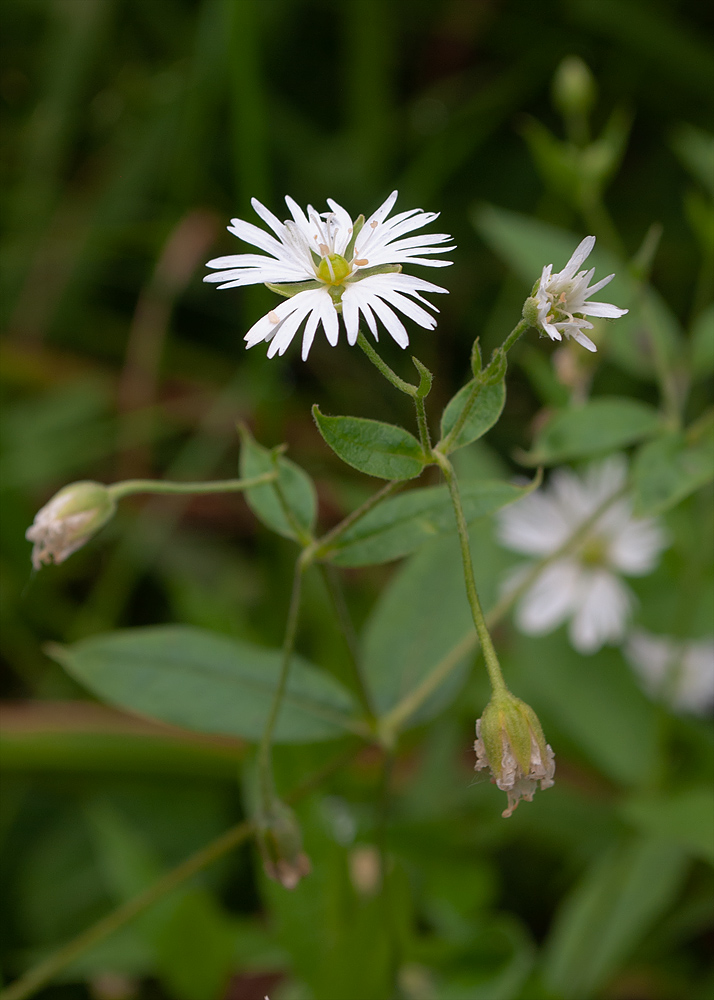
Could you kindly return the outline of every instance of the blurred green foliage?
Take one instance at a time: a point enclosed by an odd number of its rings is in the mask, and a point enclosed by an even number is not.
[[[657,572],[636,582],[645,627],[685,637],[711,633],[712,580],[708,441],[697,428],[713,370],[714,211],[711,124],[714,101],[713,12],[694,0],[241,0],[3,0],[0,88],[4,109],[3,144],[1,548],[3,657],[2,974],[8,981],[242,817],[249,794],[248,744],[140,723],[91,702],[91,691],[166,720],[230,734],[214,713],[229,706],[219,673],[193,719],[165,711],[171,672],[152,688],[163,710],[149,711],[141,659],[131,654],[131,675],[96,658],[97,634],[119,627],[183,623],[193,630],[175,642],[188,664],[209,629],[224,651],[244,643],[281,644],[294,546],[261,526],[240,496],[126,502],[115,522],[67,563],[32,575],[24,530],[47,498],[70,479],[233,477],[239,460],[238,419],[268,448],[282,442],[316,481],[321,523],[330,526],[369,494],[365,479],[334,460],[311,422],[310,407],[397,422],[408,418],[406,401],[382,389],[361,353],[317,341],[306,365],[295,351],[267,362],[261,347],[245,354],[241,335],[273,300],[265,288],[218,292],[201,282],[203,260],[238,246],[221,228],[257,196],[279,214],[284,193],[319,206],[331,195],[357,215],[398,187],[401,205],[437,209],[458,245],[437,332],[414,336],[413,349],[436,375],[431,401],[444,405],[465,381],[472,340],[480,334],[485,357],[513,325],[542,264],[566,262],[577,234],[596,233],[603,272],[619,269],[611,300],[630,307],[590,374],[595,395],[613,396],[610,447],[626,447],[654,433],[660,385],[665,413],[690,372],[685,427],[641,447],[636,466],[638,501],[647,512],[666,510],[673,542]],[[480,668],[468,674],[473,648],[399,744],[386,796],[380,755],[366,748],[296,807],[314,871],[292,894],[264,879],[251,848],[237,850],[79,959],[42,997],[317,1000],[581,1000],[705,1000],[714,984],[705,954],[714,926],[711,796],[714,739],[705,721],[676,715],[644,696],[618,650],[579,657],[560,634],[527,640],[505,625],[497,633],[509,684],[536,708],[558,759],[558,785],[504,822],[497,791],[472,779],[473,723],[489,696]],[[428,543],[402,565],[349,569],[345,583],[378,704],[385,710],[463,638],[470,626],[455,543],[448,537]],[[516,470],[515,456],[555,463],[587,453],[588,434],[605,426],[592,401],[557,434],[571,394],[550,362],[551,345],[531,338],[513,353],[505,414],[488,439],[458,454],[464,490]],[[295,693],[330,703],[338,721],[353,680],[323,579],[308,575]],[[550,90],[561,61],[574,53],[588,63],[596,86],[589,136],[560,116]],[[356,739],[348,734],[333,744],[285,745],[276,749],[279,786],[289,789]],[[485,605],[494,604],[499,575],[509,562],[485,519],[473,522],[473,546]],[[84,651],[69,673],[42,651],[48,641]],[[386,343],[386,360],[409,379],[408,358]],[[249,458],[259,470],[265,455],[255,442]],[[379,851],[391,859],[381,885]],[[291,722],[300,730],[304,699]]]

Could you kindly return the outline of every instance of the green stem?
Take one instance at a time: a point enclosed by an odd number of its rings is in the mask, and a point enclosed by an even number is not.
[[[445,477],[454,509],[462,557],[467,595],[477,633],[494,693],[506,691],[506,686],[480,603],[475,582],[468,529],[461,502],[457,479],[453,467],[447,458],[436,448],[433,454]]]
[[[338,573],[334,566],[321,564],[319,568],[333,603],[339,624],[350,654],[350,658],[356,690],[363,708],[370,721],[375,719],[375,711],[371,695],[365,678],[362,671],[361,658],[356,635]]]
[[[113,484],[107,487],[109,493],[113,499],[118,500],[130,495],[139,493],[183,495],[192,494],[207,494],[243,491],[259,485],[274,481],[277,477],[277,472],[269,472],[256,477],[207,482],[183,482],[152,480],[128,480]]]
[[[414,400],[421,444],[426,456],[430,455],[431,451],[431,440],[427,422],[425,402],[424,397],[416,395]]]
[[[401,489],[405,484],[403,480],[395,480],[389,482],[383,487],[371,496],[361,505],[353,511],[323,536],[315,541],[310,549],[306,549],[306,556],[309,552],[309,558],[314,559],[324,558],[328,554],[331,547],[345,532],[380,503],[384,499]]]
[[[464,636],[434,667],[423,679],[420,684],[405,695],[392,710],[380,719],[379,727],[385,743],[393,742],[394,736],[459,665],[476,647],[477,636],[473,632]],[[514,605],[536,580],[547,566],[576,550],[592,527],[612,504],[624,495],[626,488],[619,492],[602,503],[556,551],[536,562],[517,587],[507,592],[485,616],[487,628],[492,629],[502,621]]]
[[[274,730],[281,707],[287,683],[295,641],[299,616],[303,575],[308,561],[304,557],[304,551],[296,562],[283,646],[283,652],[280,676],[258,751],[258,767],[263,809],[267,808],[274,797],[271,751]]]
[[[255,824],[250,821],[239,823],[187,858],[135,896],[125,902],[31,969],[0,993],[0,1000],[26,1000],[49,983],[78,957],[126,925],[168,893],[253,836],[257,830]],[[310,776],[286,797],[287,804],[294,804],[323,782],[325,778],[348,762],[355,752],[351,747],[347,752],[338,756]]]
[[[402,392],[412,397],[416,397],[417,387],[401,378],[386,364],[361,331],[358,334],[357,343],[372,363],[389,382]]]
[[[506,353],[511,349],[520,338],[530,327],[530,323],[526,319],[521,319],[508,336],[501,346],[501,349]]]

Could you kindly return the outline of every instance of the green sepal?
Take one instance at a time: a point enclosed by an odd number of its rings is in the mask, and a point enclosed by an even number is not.
[[[433,375],[419,359],[412,355],[412,361],[416,368],[420,376],[420,383],[416,390],[416,396],[420,398],[425,398],[429,393],[431,389],[433,380]]]
[[[264,282],[265,286],[271,290],[284,297],[288,298],[307,290],[314,290],[323,287],[322,283],[316,280],[305,281],[280,284]]]
[[[364,215],[360,214],[356,220],[353,227],[352,235],[348,243],[343,255],[348,261],[351,261],[354,253],[355,242],[364,225],[365,221]]]
[[[402,264],[385,264],[371,267],[366,267],[352,273],[349,279],[353,282],[378,274],[393,273],[402,273]]]

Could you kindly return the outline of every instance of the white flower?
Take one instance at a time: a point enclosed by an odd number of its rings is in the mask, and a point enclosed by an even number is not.
[[[591,352],[596,352],[596,346],[583,331],[594,327],[584,316],[618,318],[629,312],[612,304],[588,301],[592,296],[610,282],[615,275],[611,274],[588,288],[596,269],[576,273],[595,245],[595,236],[588,236],[580,243],[561,272],[552,275],[553,264],[545,266],[536,290],[526,304],[524,316],[528,310],[529,303],[533,303],[535,310],[527,318],[553,340],[561,341],[563,336],[571,337]]]
[[[619,643],[624,638],[634,596],[617,574],[640,576],[652,572],[667,541],[657,519],[632,517],[630,499],[619,497],[611,502],[573,550],[547,565],[521,599],[516,612],[516,624],[525,633],[535,635],[548,633],[570,618],[569,634],[572,644],[580,653],[593,653],[606,643]],[[558,470],[551,476],[549,486],[502,510],[499,515],[499,538],[507,548],[541,558],[554,555],[608,499],[622,492],[627,476],[626,462],[620,455],[589,466],[582,478],[567,470]],[[531,567],[520,567],[506,584],[511,590],[520,583]]]
[[[691,641],[681,641],[669,637],[652,635],[642,630],[636,630],[629,635],[625,648],[627,658],[651,697],[661,697],[677,709],[696,714],[704,714],[714,706],[714,638]]]
[[[427,329],[434,329],[437,320],[416,301],[439,311],[419,293],[448,291],[425,280],[401,273],[403,263],[438,267],[451,265],[452,261],[432,259],[431,255],[455,249],[441,245],[452,240],[447,234],[404,236],[434,221],[439,214],[413,209],[386,219],[398,196],[395,190],[365,223],[363,215],[354,222],[344,208],[328,198],[329,212],[319,213],[310,205],[305,213],[290,196],[285,199],[293,219],[282,222],[254,198],[253,208],[273,232],[274,236],[243,220],[233,219],[228,231],[269,254],[241,254],[212,259],[207,266],[220,270],[203,278],[208,282],[220,282],[221,289],[263,282],[288,298],[256,323],[245,336],[248,348],[262,341],[270,342],[268,357],[284,353],[306,319],[301,356],[306,359],[320,322],[331,345],[336,346],[339,334],[338,312],[342,314],[350,346],[357,342],[360,312],[376,340],[378,318],[401,348],[409,344],[408,334],[395,309]]]

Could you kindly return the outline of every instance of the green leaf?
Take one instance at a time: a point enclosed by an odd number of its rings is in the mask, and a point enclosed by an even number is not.
[[[619,784],[627,786],[642,786],[652,779],[660,764],[655,708],[643,693],[617,651],[606,648],[591,656],[583,657],[573,650],[564,631],[540,638],[517,636],[504,660],[504,670],[513,689],[539,712],[546,714],[601,771]]]
[[[607,287],[606,300],[630,311],[616,322],[595,320],[595,324],[602,333],[603,347],[618,365],[636,376],[656,380],[655,349],[660,353],[662,361],[669,363],[681,352],[682,336],[677,319],[658,294],[650,288],[643,289],[629,273],[627,264],[597,244],[588,259],[587,266],[596,268],[596,280],[614,272],[615,277]],[[557,272],[565,265],[582,237],[524,215],[489,205],[479,205],[473,210],[472,219],[474,226],[487,243],[523,279],[525,293],[538,280],[545,265],[552,264]]]
[[[369,419],[339,416],[335,417],[323,415],[316,404],[313,408],[313,417],[324,440],[341,459],[353,467],[369,475],[392,480],[405,480],[417,477],[424,468],[425,458],[419,441],[411,434],[400,427]]]
[[[450,452],[469,444],[481,437],[497,422],[504,407],[506,395],[505,379],[492,385],[483,386],[477,395],[468,417],[457,437],[449,449]],[[447,405],[444,411],[441,422],[441,431],[442,439],[446,437],[456,423],[473,388],[476,380],[472,380],[460,389]]]
[[[240,473],[244,478],[254,477],[277,469],[279,492],[274,484],[270,483],[245,491],[245,497],[254,514],[269,528],[286,537],[296,540],[302,535],[311,535],[315,527],[317,512],[317,500],[315,488],[309,476],[297,465],[281,455],[267,449],[256,442],[244,424],[239,427],[241,437]]]
[[[73,677],[104,700],[123,709],[201,732],[226,734],[257,741],[263,732],[280,671],[282,653],[187,626],[159,626],[124,630],[92,637],[66,647],[53,646],[47,650]],[[337,682],[296,656],[293,660],[283,706],[276,725],[275,742],[302,743],[338,738],[350,729],[349,713],[352,707],[350,696]]]
[[[697,786],[669,795],[650,796],[634,798],[624,803],[621,809],[622,816],[644,834],[673,842],[694,855],[714,864],[714,801],[710,786]]]
[[[659,514],[674,506],[687,496],[714,478],[714,423],[711,423],[693,443],[688,443],[687,432],[670,433],[647,444],[640,449],[635,459],[632,472],[635,492],[635,512],[639,515],[650,515]]]
[[[659,414],[651,406],[630,398],[598,397],[580,407],[564,409],[554,413],[539,433],[530,452],[522,457],[523,465],[550,465],[612,451],[656,434],[661,426]]]
[[[387,499],[353,525],[339,540],[329,557],[332,562],[341,566],[359,566],[387,562],[411,554],[433,536],[455,530],[454,514],[447,486],[438,486],[418,489]],[[467,522],[492,513],[531,492],[539,483],[535,478],[532,483],[523,487],[500,481],[483,481],[462,487],[461,497]]]
[[[661,840],[646,838],[618,847],[596,861],[563,904],[546,945],[545,976],[547,985],[559,995],[587,1000],[599,991],[627,959],[657,918],[670,906],[679,890],[686,872],[686,858],[681,849]]]
[[[410,724],[431,717],[453,698],[461,685],[469,662],[473,657],[476,646],[474,627],[466,595],[458,540],[455,536],[435,539],[421,548],[392,578],[373,610],[363,636],[364,668],[380,714],[386,713],[415,688],[439,664],[452,664],[447,680],[436,687]],[[491,580],[496,574],[489,565],[494,547],[489,530],[479,531],[477,573]]]
[[[704,378],[714,373],[714,304],[712,304],[697,317],[692,331],[691,344],[691,366],[695,378]]]

